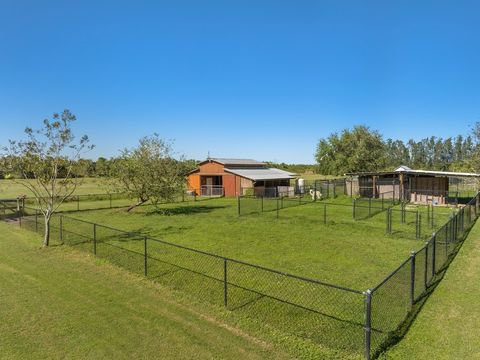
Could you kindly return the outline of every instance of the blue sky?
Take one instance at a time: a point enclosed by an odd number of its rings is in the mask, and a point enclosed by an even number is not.
[[[365,124],[390,137],[403,139],[454,135],[467,132],[480,117],[480,1],[247,1],[56,1],[0,0],[0,145],[10,138],[19,138],[25,126],[36,126],[50,113],[68,108],[78,116],[75,132],[88,134],[96,146],[90,157],[115,155],[120,148],[134,146],[139,137],[157,132],[164,138],[175,139],[175,150],[191,158],[204,159],[208,153],[220,157],[248,157],[264,160],[311,163],[318,140],[335,131],[358,124]]]

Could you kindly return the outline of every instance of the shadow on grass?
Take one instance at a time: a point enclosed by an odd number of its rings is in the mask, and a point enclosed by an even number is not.
[[[202,213],[208,213],[218,209],[223,209],[227,206],[178,206],[180,207],[168,208],[157,208],[150,211],[146,212],[145,216],[160,215],[167,216],[184,215],[188,215]]]
[[[462,240],[458,242],[455,248],[449,256],[445,263],[438,271],[432,279],[424,293],[417,298],[411,310],[406,318],[384,343],[376,350],[372,357],[373,359],[377,359],[381,355],[387,351],[393,346],[400,342],[404,338],[426,302],[430,296],[441,282],[446,272],[463,245],[476,222],[474,222],[471,227],[467,230],[465,232]]]

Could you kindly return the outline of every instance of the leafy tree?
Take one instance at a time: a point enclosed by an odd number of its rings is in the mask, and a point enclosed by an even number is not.
[[[344,129],[340,135],[335,133],[330,135],[327,139],[321,139],[318,144],[315,156],[319,168],[319,172],[325,174],[339,175],[349,172],[382,170],[386,165],[385,146],[381,136],[378,131],[372,130],[364,125],[356,126],[352,129]]]
[[[387,168],[396,168],[401,165],[410,165],[410,154],[408,149],[406,145],[400,140],[396,140],[388,139],[385,144],[386,160],[386,164]]]
[[[172,201],[186,189],[186,174],[185,163],[174,158],[171,143],[165,141],[160,138],[157,133],[152,136],[141,138],[137,147],[123,150],[120,157],[114,162],[113,169],[113,175],[121,190],[138,201],[130,206],[127,210],[128,211],[149,201],[155,205],[162,201]]]
[[[38,208],[44,215],[45,228],[43,246],[49,246],[50,236],[50,222],[53,215],[66,198],[72,195],[81,181],[80,176],[84,170],[78,160],[84,152],[94,148],[89,143],[88,137],[84,135],[77,142],[70,126],[77,118],[68,110],[64,110],[61,114],[55,113],[50,120],[45,118],[42,129],[34,130],[28,127],[25,129],[26,139],[17,141],[10,140],[8,146],[4,148],[6,155],[3,159],[5,168],[21,177],[14,180],[22,185],[33,194]]]

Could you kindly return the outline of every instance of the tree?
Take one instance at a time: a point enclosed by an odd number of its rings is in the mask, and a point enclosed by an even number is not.
[[[18,174],[19,178],[14,180],[24,186],[33,194],[37,206],[44,216],[45,227],[43,247],[49,246],[50,236],[50,222],[53,215],[66,198],[72,195],[80,182],[83,169],[79,160],[83,153],[93,148],[89,143],[88,137],[84,135],[77,142],[70,126],[77,119],[69,110],[65,110],[60,114],[54,113],[51,119],[44,119],[42,129],[34,130],[28,127],[25,129],[26,139],[17,141],[9,140],[9,145],[3,149],[7,153],[3,158],[5,167],[10,172]]]
[[[186,171],[184,162],[173,157],[172,144],[160,138],[157,133],[152,136],[140,138],[138,147],[131,149],[125,149],[121,152],[121,156],[113,163],[113,170],[114,178],[121,188],[129,197],[138,199],[137,203],[131,205],[127,210],[128,211],[149,201],[155,205],[162,201],[172,201],[186,189]]]
[[[410,166],[410,156],[409,151],[406,145],[400,140],[396,140],[388,139],[385,144],[386,160],[386,166],[389,168],[396,168],[402,165]]]
[[[352,130],[348,129],[343,130],[340,136],[335,133],[331,134],[327,139],[321,139],[318,144],[315,156],[319,169],[319,173],[337,175],[349,172],[366,171],[374,171],[383,169],[386,163],[385,146],[381,136],[378,131],[371,130],[369,127],[362,126],[355,126]]]

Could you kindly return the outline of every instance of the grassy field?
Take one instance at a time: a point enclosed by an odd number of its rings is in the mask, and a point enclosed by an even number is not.
[[[203,304],[192,303],[176,293],[84,253],[76,251],[69,247],[55,247],[44,250],[39,249],[39,237],[2,222],[0,228],[2,235],[0,243],[0,305],[1,359],[8,359],[93,359],[104,358],[127,359],[137,358],[188,359],[278,359],[319,357],[319,350],[307,344],[297,348],[289,345],[289,340],[271,336],[257,323],[251,332],[247,323],[233,317],[227,312],[222,313]]]
[[[408,207],[406,222],[402,225],[398,211],[394,217],[392,234],[385,234],[385,214],[379,202],[374,202],[370,210],[359,200],[356,209],[358,220],[352,220],[352,199],[344,197],[299,205],[299,199],[263,200],[263,210],[274,209],[281,204],[282,210],[259,213],[261,201],[252,199],[242,199],[240,203],[242,216],[238,217],[236,200],[224,198],[163,205],[159,207],[145,206],[128,213],[123,209],[114,209],[74,212],[72,217],[64,216],[62,223],[62,241],[88,252],[96,251],[97,255],[141,275],[146,269],[149,278],[207,302],[222,306],[226,300],[228,310],[265,324],[288,336],[321,344],[332,351],[341,351],[341,358],[356,357],[362,353],[364,301],[361,291],[351,292],[293,278],[230,260],[226,262],[222,259],[152,240],[144,241],[144,235],[166,240],[173,244],[209,252],[290,273],[360,290],[370,289],[407,258],[411,250],[420,248],[434,230],[426,220],[422,224],[422,238],[415,239],[415,217],[418,212],[426,216],[426,207]],[[435,226],[443,224],[454,209],[435,207]],[[60,239],[58,217],[54,223],[54,238]],[[25,218],[24,226],[32,228],[32,218]],[[144,259],[145,245],[149,255]]]
[[[391,235],[385,234],[385,212],[381,212],[366,220],[352,221],[351,199],[344,197],[327,203],[327,224],[323,223],[324,203],[320,202],[290,207],[280,210],[278,220],[274,211],[237,217],[237,200],[225,198],[185,203],[163,205],[157,209],[151,206],[142,207],[128,213],[123,209],[110,209],[75,213],[74,217],[128,231],[142,234],[192,248],[292,273],[358,289],[365,289],[376,284],[415,249],[422,247],[424,242],[415,239],[415,225],[410,214],[407,224],[401,226],[398,217],[396,231]],[[441,209],[436,211],[437,223],[446,221],[451,210]],[[423,235],[429,237],[432,231],[425,220]],[[242,207],[258,207],[258,201],[244,204],[242,199]],[[270,206],[265,199],[264,208],[275,207],[274,203]],[[117,240],[119,245],[128,246],[125,241]],[[283,206],[289,206],[286,199]]]
[[[449,267],[442,281],[433,293],[427,300],[405,337],[395,346],[380,357],[384,359],[410,359],[414,358],[423,359],[427,358],[434,359],[480,359],[480,339],[477,332],[480,327],[480,271],[480,226],[478,222],[471,230],[467,239],[460,251]]]
[[[82,183],[77,189],[75,193],[77,195],[106,193],[109,188],[109,186],[105,179],[99,178],[85,178]],[[0,179],[0,198],[15,198],[21,195],[31,196],[32,195],[28,189],[12,180],[4,179]]]

